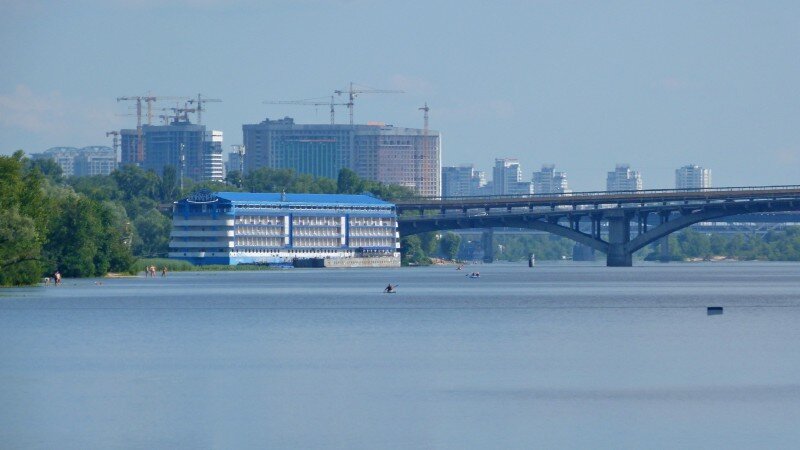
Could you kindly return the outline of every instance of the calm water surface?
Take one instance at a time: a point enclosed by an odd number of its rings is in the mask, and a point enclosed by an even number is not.
[[[500,264],[465,267],[465,271],[480,270],[481,279],[469,279],[452,267],[348,270],[294,270],[242,273],[175,273],[164,279],[66,280],[63,287],[0,289],[0,448],[221,448],[474,449],[497,448],[799,448],[800,432],[800,265],[757,263],[651,265],[626,268],[572,265],[540,265],[535,268]],[[706,306],[725,306],[722,316],[706,316]],[[380,293],[388,282],[400,284],[396,295]]]

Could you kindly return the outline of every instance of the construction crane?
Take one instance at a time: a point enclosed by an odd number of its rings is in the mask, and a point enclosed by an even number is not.
[[[335,103],[333,95],[330,98],[330,102],[321,102],[313,101],[317,99],[311,99],[291,101],[265,101],[261,103],[266,104],[287,104],[296,105],[319,106],[325,106],[330,105],[330,117],[331,125],[335,125],[335,105],[339,105],[344,106],[349,104],[347,103]]]
[[[136,101],[137,131],[137,139],[136,162],[142,162],[144,159],[144,153],[142,133],[142,102],[147,103],[147,121],[148,125],[152,125],[152,103],[160,99],[164,100],[171,99],[186,99],[186,97],[158,97],[150,95],[146,96],[132,96],[118,97],[116,102],[125,101]]]
[[[198,112],[197,108],[191,108],[185,107],[183,108],[177,107],[173,108],[166,108],[175,112],[174,116],[176,121],[182,119],[187,122],[189,121],[188,116],[189,113],[193,113]]]
[[[137,129],[136,127],[137,135],[136,157],[134,162],[139,163],[144,160],[144,152],[142,134],[142,101],[146,98],[141,96],[129,96],[127,97],[118,97],[116,102],[125,101],[135,101],[136,103]]]
[[[110,131],[105,133],[106,137],[111,136],[113,136],[112,141],[112,147],[113,149],[115,154],[115,158],[120,157],[118,156],[119,140],[120,132],[115,130],[114,131]]]
[[[149,95],[141,99],[146,102],[147,106],[147,124],[152,126],[152,119],[153,115],[152,103],[161,100],[187,100],[189,97],[164,96],[153,96]]]
[[[350,82],[348,90],[335,90],[334,93],[338,95],[348,94],[348,101],[346,104],[349,110],[350,125],[354,125],[354,116],[353,112],[354,106],[354,100],[358,95],[368,93],[404,93],[404,91],[400,90],[367,89],[354,89],[354,83]]]
[[[201,124],[201,114],[205,109],[203,106],[204,103],[211,102],[222,102],[222,99],[213,99],[203,98],[199,92],[196,99],[189,99],[188,102],[189,104],[193,103],[197,103],[196,111],[197,115],[197,124]]]

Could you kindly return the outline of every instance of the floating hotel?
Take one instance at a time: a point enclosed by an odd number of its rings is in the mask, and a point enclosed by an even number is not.
[[[200,191],[174,203],[169,257],[188,261],[196,265],[219,264],[229,265],[244,264],[292,265],[311,267],[392,267],[400,265],[399,238],[395,205],[367,195],[252,193]]]

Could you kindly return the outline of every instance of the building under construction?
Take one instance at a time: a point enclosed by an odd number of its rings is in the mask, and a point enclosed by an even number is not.
[[[261,167],[293,169],[297,172],[320,177],[336,178],[340,169],[349,168],[363,178],[380,182],[405,186],[424,196],[438,196],[441,192],[441,140],[439,132],[431,130],[395,127],[381,123],[369,123],[364,125],[296,124],[291,117],[276,120],[266,119],[259,124],[243,124],[243,142],[246,148],[244,167],[246,172]]]
[[[141,125],[142,149],[140,153],[138,139],[139,131],[135,129],[121,129],[121,164],[135,164],[147,170],[153,170],[160,175],[165,167],[170,165],[183,172],[183,176],[196,181],[224,181],[224,172],[222,154],[222,131],[207,130],[204,125],[193,124],[186,120],[176,120],[167,125]]]

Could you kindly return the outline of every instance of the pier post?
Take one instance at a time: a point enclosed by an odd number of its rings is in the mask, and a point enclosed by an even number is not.
[[[483,261],[486,263],[493,263],[494,259],[493,229],[490,228],[483,231],[481,241],[483,245],[483,249],[484,253]]]
[[[609,235],[609,244],[607,256],[607,266],[612,267],[628,267],[632,266],[632,255],[627,249],[627,245],[630,240],[630,215],[623,213],[617,216],[608,217]]]
[[[665,236],[660,239],[659,248],[660,246],[660,261],[665,263],[671,260],[670,254],[669,241],[669,236]]]

